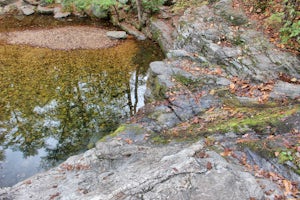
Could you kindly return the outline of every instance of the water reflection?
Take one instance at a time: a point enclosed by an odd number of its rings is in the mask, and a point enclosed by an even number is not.
[[[47,49],[34,48],[22,46],[2,45],[0,49],[0,160],[2,160],[0,172],[0,186],[8,186],[23,178],[54,165],[70,156],[86,149],[104,135],[114,130],[122,120],[135,113],[138,107],[142,105],[141,92],[145,83],[145,76],[149,63],[156,59],[161,59],[162,54],[156,47],[147,42],[142,43],[131,40],[127,41],[116,47],[104,50],[55,51]],[[18,170],[13,170],[10,165],[18,165]],[[24,165],[30,160],[31,165]],[[21,152],[23,158],[19,157]],[[21,173],[26,174],[19,177]],[[20,166],[23,162],[24,166]]]

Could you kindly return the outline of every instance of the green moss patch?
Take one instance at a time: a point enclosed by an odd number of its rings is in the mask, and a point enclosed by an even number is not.
[[[175,80],[185,86],[189,89],[192,90],[198,87],[203,84],[202,80],[201,79],[197,79],[184,76],[180,74],[176,74],[174,77]]]
[[[235,110],[235,115],[227,120],[216,123],[211,124],[207,127],[207,131],[212,133],[217,132],[224,132],[233,131],[243,133],[251,129],[259,133],[263,133],[266,131],[266,127],[275,127],[279,124],[280,120],[285,117],[293,114],[300,110],[299,105],[294,107],[289,107],[267,108],[252,109],[250,108],[239,108]]]

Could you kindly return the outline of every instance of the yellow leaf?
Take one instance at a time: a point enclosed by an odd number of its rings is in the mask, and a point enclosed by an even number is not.
[[[292,186],[291,182],[287,180],[283,180],[283,184],[285,189],[285,195],[287,195],[291,193],[291,190]]]
[[[231,83],[230,85],[230,89],[233,90],[235,89],[235,84]]]
[[[289,81],[293,82],[297,82],[297,79],[295,78],[293,78]]]
[[[215,90],[213,88],[209,93],[210,95],[214,95],[215,94]]]

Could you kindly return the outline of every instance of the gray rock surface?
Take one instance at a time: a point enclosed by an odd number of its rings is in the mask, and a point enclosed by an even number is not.
[[[210,62],[214,64],[225,65],[228,75],[233,76],[237,76],[243,79],[249,79],[262,82],[278,78],[278,73],[283,71],[294,77],[300,78],[300,61],[296,57],[284,52],[277,51],[275,46],[269,43],[263,34],[253,29],[249,29],[249,25],[243,26],[245,19],[244,15],[238,12],[233,10],[231,0],[222,0],[214,7],[204,6],[186,10],[184,14],[176,25],[178,36],[175,40],[176,48],[192,53],[196,53],[204,57]],[[234,22],[241,25],[239,29],[235,30],[230,24]]]
[[[62,11],[64,10],[60,7],[55,7],[54,10],[54,18],[57,19],[65,18],[71,15],[71,14],[70,12]]]
[[[126,39],[127,37],[127,35],[125,31],[108,31],[106,34],[106,36],[112,39]]]
[[[143,41],[141,40],[145,40],[147,39],[145,35],[141,32],[139,31],[134,27],[128,24],[124,23],[120,23],[120,25],[119,25],[121,29],[127,32],[127,33],[132,35],[137,39]]]
[[[199,142],[189,146],[185,146],[181,144],[175,144],[157,147],[129,144],[121,141],[113,140],[109,142],[98,143],[96,147],[80,155],[72,157],[57,167],[41,174],[36,175],[10,188],[0,189],[0,199],[7,199],[23,200],[36,199],[87,199],[107,200],[128,199],[174,199],[178,200],[197,199],[205,200],[226,199],[238,200],[254,198],[258,200],[263,199],[264,194],[256,180],[253,176],[236,165],[230,164],[218,154],[208,150],[206,158],[200,158],[195,154],[203,149],[203,144]]]
[[[27,5],[20,7],[20,8],[23,14],[27,16],[30,15],[34,14],[35,10],[34,12],[34,7],[29,5]]]
[[[170,52],[168,51],[174,49],[173,47],[174,45],[173,38],[175,34],[173,28],[162,20],[158,19],[152,19],[150,23],[150,29],[152,33],[153,37],[159,44],[162,49],[165,53],[166,53]]]
[[[300,85],[285,82],[281,81],[278,81],[275,85],[273,90],[270,95],[271,98],[278,99],[283,99],[287,97],[287,98],[296,99],[300,99]]]
[[[54,8],[46,7],[39,5],[37,7],[37,12],[43,14],[53,14],[54,12]]]

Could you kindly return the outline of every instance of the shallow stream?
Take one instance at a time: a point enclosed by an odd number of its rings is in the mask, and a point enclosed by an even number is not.
[[[119,124],[135,113],[143,104],[143,94],[145,90],[146,74],[150,61],[161,60],[163,55],[158,46],[152,42],[148,41],[141,42],[132,39],[128,39],[111,48],[98,50],[79,50],[65,51],[17,45],[8,45],[3,42],[0,43],[0,187],[10,186],[34,174],[45,170],[56,165],[70,156],[81,152],[92,147],[99,139],[115,130]],[[14,17],[0,20],[0,32],[41,27],[50,27],[70,25],[85,25],[98,26],[101,22],[90,21],[86,19],[63,21],[55,21],[49,16],[34,16],[25,18],[18,18]]]

